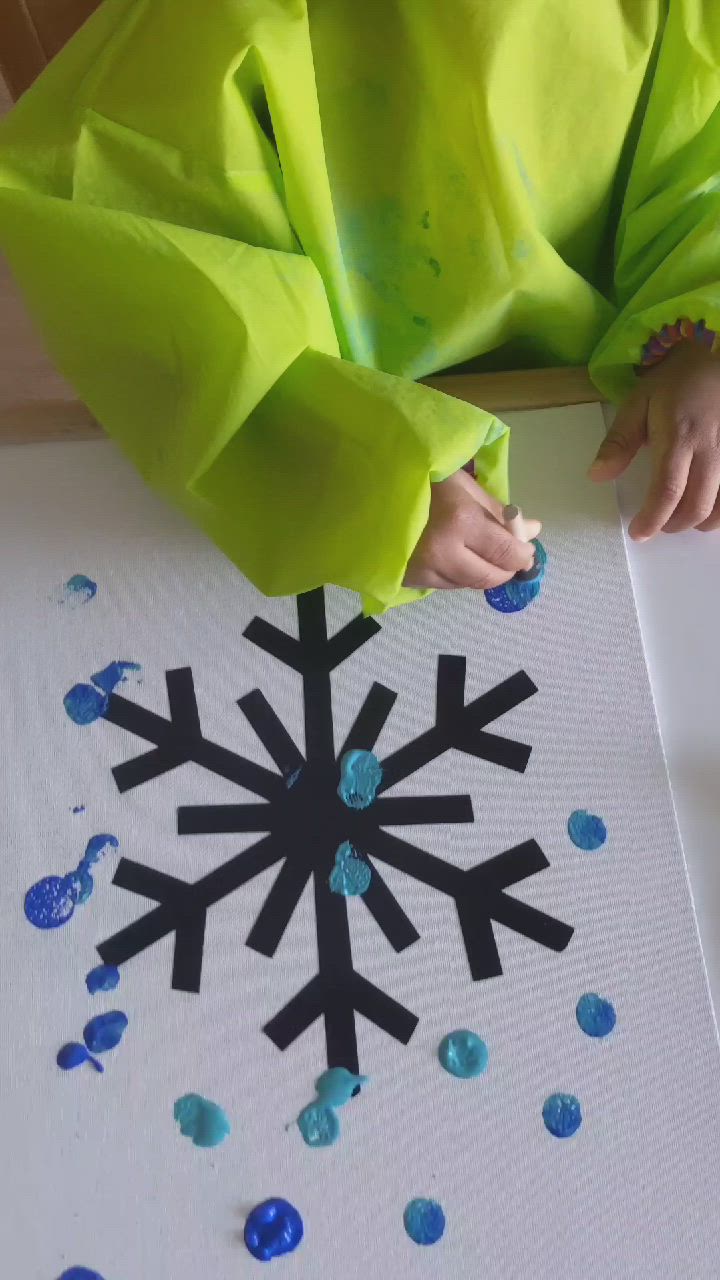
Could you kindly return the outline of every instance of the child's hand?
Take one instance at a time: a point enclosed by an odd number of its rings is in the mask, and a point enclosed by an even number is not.
[[[504,584],[519,570],[526,570],[533,564],[533,547],[513,537],[502,524],[502,505],[485,492],[465,471],[459,471],[443,482],[432,485],[429,521],[408,565],[405,586],[416,588],[468,588],[487,589]],[[525,520],[529,537],[536,537],[541,527],[538,521]]]
[[[653,451],[653,478],[643,507],[630,524],[629,533],[636,541],[645,541],[662,530],[669,533],[695,528],[706,532],[720,528],[720,360],[706,348],[687,342],[678,345],[661,363],[647,372],[622,406],[590,469],[590,477],[599,481],[616,479],[626,468],[641,446],[647,442]]]

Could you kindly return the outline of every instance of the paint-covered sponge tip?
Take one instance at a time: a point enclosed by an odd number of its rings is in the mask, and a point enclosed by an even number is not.
[[[291,1252],[298,1247],[303,1237],[304,1227],[300,1213],[291,1203],[282,1198],[275,1197],[265,1201],[253,1208],[246,1221],[244,1231],[245,1244],[251,1254],[259,1261],[266,1262]]]
[[[201,1148],[212,1148],[221,1144],[229,1135],[231,1131],[230,1122],[224,1110],[217,1104],[197,1094],[186,1094],[175,1101],[173,1114],[183,1136],[190,1138],[194,1145]]]
[[[495,610],[502,613],[514,613],[522,611],[539,596],[547,568],[547,554],[542,544],[537,539],[533,543],[535,554],[533,566],[525,575],[518,573],[510,581],[499,587],[489,589],[484,592],[486,601]]]

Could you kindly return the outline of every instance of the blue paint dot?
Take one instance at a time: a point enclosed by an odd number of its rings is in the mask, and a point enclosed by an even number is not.
[[[89,871],[81,861],[76,870],[65,878],[70,882],[72,892],[76,905],[84,905],[88,900],[92,894],[94,887],[94,881]]]
[[[281,1198],[271,1198],[256,1206],[249,1214],[245,1224],[244,1235],[245,1244],[252,1256],[261,1261],[266,1262],[293,1251],[301,1242],[304,1230],[302,1219],[297,1209],[287,1201]]]
[[[33,884],[25,895],[24,904],[25,915],[31,924],[40,929],[51,929],[61,927],[72,917],[76,903],[71,877],[48,876]]]
[[[343,896],[358,896],[364,894],[370,886],[372,875],[372,870],[368,863],[358,855],[352,844],[346,841],[339,846],[335,856],[335,863],[329,879],[330,888],[332,892]]]
[[[315,1148],[328,1147],[336,1142],[340,1133],[340,1124],[333,1108],[318,1102],[314,1102],[305,1107],[298,1116],[297,1122],[299,1130],[306,1145]]]
[[[440,1043],[438,1054],[439,1060],[446,1071],[459,1078],[472,1078],[483,1074],[487,1068],[489,1056],[487,1045],[478,1035],[469,1030],[461,1029],[447,1034]]]
[[[80,814],[85,812],[85,805],[78,805],[72,807],[72,813],[75,815]]]
[[[89,1055],[85,1046],[75,1042],[71,1042],[63,1046],[59,1051],[56,1058],[57,1065],[63,1070],[67,1071],[75,1069],[88,1061]]]
[[[382,768],[380,763],[372,752],[361,750],[349,750],[343,757],[341,763],[341,778],[338,790],[339,797],[350,808],[360,810],[367,808],[373,803],[382,780]]]
[[[108,696],[96,689],[91,685],[81,683],[72,687],[62,700],[67,714],[74,723],[83,726],[89,725],[106,714],[109,704]]]
[[[594,993],[586,993],[580,997],[576,1009],[576,1016],[578,1024],[583,1032],[592,1037],[597,1038],[605,1037],[611,1033],[616,1023],[616,1012],[612,1003]]]
[[[58,603],[74,608],[86,603],[93,599],[97,593],[97,584],[86,575],[77,573],[71,576],[62,586],[58,599]]]
[[[524,610],[540,593],[547,562],[547,554],[541,543],[537,540],[533,542],[536,552],[536,561],[541,571],[538,577],[530,581],[525,581],[514,579],[499,587],[490,589],[484,592],[486,600],[495,610],[504,613],[512,613]]]
[[[569,837],[575,846],[585,851],[594,851],[603,846],[607,838],[607,829],[601,818],[584,810],[576,810],[570,816],[567,826]]]
[[[175,1101],[173,1114],[183,1136],[189,1137],[195,1146],[202,1148],[212,1148],[221,1144],[231,1133],[231,1125],[226,1113],[219,1105],[197,1094],[187,1094]]]
[[[582,1124],[582,1114],[579,1100],[573,1095],[557,1093],[548,1097],[543,1106],[542,1115],[545,1126],[551,1134],[557,1138],[568,1138],[575,1134]]]
[[[91,867],[101,860],[110,848],[115,849],[119,848],[119,841],[114,835],[106,833],[100,833],[91,837],[87,844],[85,852],[81,861],[80,866]]]
[[[111,1011],[96,1016],[87,1023],[83,1032],[83,1038],[88,1049],[94,1053],[103,1053],[115,1048],[119,1044],[128,1025],[128,1018],[122,1011]]]
[[[120,973],[117,966],[101,964],[92,969],[86,976],[85,980],[88,992],[92,995],[102,992],[108,992],[117,988],[120,980]]]
[[[141,665],[137,663],[122,660],[118,660],[111,663],[101,671],[91,676],[92,683],[107,694],[112,694],[118,685],[127,682],[129,673],[136,673],[142,670]]]
[[[62,1273],[58,1280],[103,1280],[103,1277],[96,1271],[80,1266],[73,1266]]]
[[[418,1198],[409,1202],[404,1211],[403,1219],[406,1232],[411,1239],[418,1245],[431,1245],[440,1240],[444,1232],[446,1223],[444,1212],[439,1204],[432,1199]]]
[[[368,1083],[369,1077],[355,1074],[342,1067],[333,1067],[322,1073],[315,1083],[318,1100],[327,1106],[336,1107],[345,1105],[350,1099],[358,1094],[364,1085]]]

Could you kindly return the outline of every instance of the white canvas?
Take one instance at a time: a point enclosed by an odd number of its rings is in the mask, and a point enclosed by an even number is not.
[[[327,1151],[306,1148],[293,1122],[326,1062],[322,1021],[281,1053],[261,1029],[317,970],[313,899],[307,889],[272,960],[244,943],[279,870],[276,866],[208,909],[200,994],[171,990],[171,936],[125,963],[117,992],[89,998],[83,976],[99,960],[94,948],[154,905],[111,883],[121,856],[192,882],[259,840],[260,834],[177,835],[177,806],[258,803],[258,797],[191,762],[120,795],[110,769],[152,747],[105,720],[81,729],[63,711],[64,692],[116,658],[142,663],[142,683],[123,686],[122,696],[167,716],[166,670],[191,666],[204,736],[270,769],[275,768],[236,701],[260,688],[302,751],[304,738],[301,678],[242,636],[255,616],[297,635],[295,600],[264,600],[203,537],[151,495],[108,443],[9,448],[0,455],[0,753],[2,776],[1,966],[5,1033],[1,1047],[3,1271],[14,1280],[53,1280],[72,1264],[94,1268],[107,1280],[183,1280],[262,1275],[241,1240],[247,1210],[270,1195],[285,1196],[301,1210],[307,1234],[295,1254],[269,1264],[271,1273],[298,1280],[462,1278],[715,1277],[720,1237],[717,1191],[720,1168],[719,1062],[716,1035],[613,496],[582,478],[601,413],[584,408],[514,418],[513,494],[543,520],[549,570],[540,597],[522,613],[502,616],[475,593],[443,594],[383,618],[381,631],[332,673],[335,744],[339,748],[374,680],[398,692],[376,747],[382,759],[434,725],[438,654],[465,656],[467,701],[524,669],[538,690],[487,729],[533,747],[524,774],[451,750],[390,790],[389,796],[469,795],[475,821],[394,828],[394,834],[458,868],[468,868],[527,840],[536,840],[550,865],[507,892],[575,929],[567,949],[558,954],[496,924],[503,976],[472,982],[453,900],[379,862],[378,868],[420,936],[397,955],[359,898],[347,902],[355,969],[420,1019],[407,1046],[357,1016],[360,1068],[372,1081],[341,1113],[341,1140]],[[95,893],[64,928],[43,933],[23,916],[23,894],[40,876],[71,871],[95,832],[114,832],[121,846],[95,869]],[[126,1011],[130,1027],[99,1077],[88,1066],[64,1075],[54,1055],[94,1015],[110,1007]],[[174,1099],[193,1090],[223,1105],[234,1128],[224,1145],[203,1152],[181,1137],[172,1117]],[[476,1030],[490,1047],[489,1071],[477,1081],[453,1079],[437,1063],[441,1036],[459,1026]],[[447,1233],[434,1247],[416,1247],[403,1232],[402,1209],[416,1195],[436,1198],[446,1211]],[[585,1119],[574,1138],[557,1141],[542,1126],[542,1101],[556,1090],[578,1095]],[[589,990],[613,1000],[618,1025],[604,1041],[585,1037],[574,1018],[578,997]],[[606,821],[609,841],[594,854],[575,849],[565,827],[574,809],[590,809]],[[98,582],[97,598],[74,611],[51,600],[58,585],[77,571]],[[357,612],[348,594],[326,593],[331,633]]]

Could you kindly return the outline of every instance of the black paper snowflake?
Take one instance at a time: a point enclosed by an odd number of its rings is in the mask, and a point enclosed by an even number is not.
[[[124,793],[190,761],[262,798],[260,802],[182,807],[178,811],[178,834],[263,832],[259,841],[192,883],[124,858],[119,863],[113,883],[158,904],[97,947],[103,962],[120,965],[171,933],[175,937],[172,988],[189,992],[200,991],[207,914],[212,905],[276,863],[282,865],[245,942],[264,956],[273,957],[309,880],[313,881],[319,971],[263,1028],[279,1049],[286,1050],[318,1017],[324,1016],[328,1065],[359,1070],[354,1014],[360,1013],[402,1043],[408,1043],[419,1019],[354,969],[346,898],[330,890],[329,880],[338,847],[347,840],[371,864],[373,876],[362,900],[397,953],[419,940],[417,931],[380,874],[377,863],[384,863],[454,899],[473,980],[502,974],[493,928],[495,921],[553,951],[563,951],[574,929],[507,894],[507,889],[550,865],[536,842],[532,839],[464,871],[389,832],[413,824],[473,823],[473,808],[469,795],[399,797],[383,794],[451,748],[522,774],[532,748],[487,731],[487,726],[537,692],[523,670],[466,704],[464,691],[466,664],[464,657],[438,657],[435,725],[382,761],[383,778],[378,798],[367,810],[351,810],[338,798],[339,762],[347,749],[372,750],[395,702],[396,692],[374,682],[342,747],[335,749],[330,673],[381,630],[375,621],[359,616],[333,636],[328,636],[323,591],[319,590],[298,597],[298,639],[256,617],[244,632],[247,639],[303,677],[306,750],[304,757],[262,693],[256,688],[237,703],[277,767],[277,773],[203,737],[190,668],[166,672],[169,712],[167,719],[114,693],[104,718],[153,745],[150,750],[112,769],[119,791]]]

